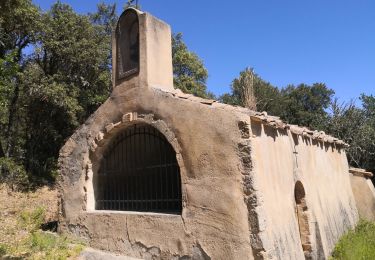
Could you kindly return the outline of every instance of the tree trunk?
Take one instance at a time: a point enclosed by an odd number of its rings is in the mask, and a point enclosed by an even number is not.
[[[9,112],[7,130],[5,136],[5,157],[8,157],[12,154],[10,154],[14,141],[14,131],[15,117],[17,110],[17,104],[19,96],[19,85],[16,83],[15,85],[14,94],[11,101],[9,109]]]

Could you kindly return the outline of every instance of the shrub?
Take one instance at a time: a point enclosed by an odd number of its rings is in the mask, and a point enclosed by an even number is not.
[[[0,257],[4,256],[5,254],[6,256],[7,250],[7,249],[5,245],[1,244],[0,245]]]
[[[0,158],[0,182],[6,183],[12,190],[24,190],[28,188],[29,188],[30,183],[29,182],[28,176],[23,166],[20,165],[12,159],[10,158]]]
[[[20,215],[19,222],[20,223],[22,227],[26,228],[29,232],[31,232],[35,231],[40,228],[44,220],[45,212],[44,208],[40,207],[39,207],[34,210],[30,212],[31,211],[22,211]]]

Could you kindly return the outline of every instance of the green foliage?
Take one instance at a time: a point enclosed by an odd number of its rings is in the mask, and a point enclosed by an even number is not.
[[[331,134],[347,142],[350,146],[347,150],[348,159],[351,166],[363,168],[373,171],[375,170],[375,115],[374,111],[375,100],[373,96],[362,95],[361,99],[362,103],[362,108],[356,107],[353,102],[346,104],[341,104],[336,100],[332,101],[331,108],[332,112],[324,127],[326,132]]]
[[[75,241],[70,239],[66,236],[61,236],[54,233],[46,232],[38,230],[40,231],[33,232],[29,237],[24,243],[23,247],[23,251],[28,253],[32,259],[46,259],[50,260],[59,259],[70,259],[76,256],[81,252],[85,245],[80,244]]]
[[[67,5],[58,2],[52,6],[51,10],[42,16],[44,27],[42,31],[38,36],[38,47],[34,56],[35,63],[40,67],[45,77],[52,76],[54,81],[63,84],[67,91],[72,92],[74,96],[82,107],[85,113],[77,115],[83,118],[90,114],[108,97],[110,90],[110,83],[111,77],[109,69],[110,63],[109,57],[111,36],[108,31],[108,24],[93,24],[88,15],[78,15]],[[106,15],[115,15],[105,11],[102,5],[100,11],[95,17],[95,21],[104,21],[112,24],[112,18]]]
[[[256,107],[258,111],[267,111],[271,114],[277,115],[278,110],[274,104],[278,104],[278,100],[280,96],[279,90],[268,82],[265,81],[261,78],[255,72],[251,72],[254,76],[253,83],[254,93],[256,101]],[[243,88],[241,84],[241,78],[243,78],[250,72],[246,70],[241,71],[239,77],[233,80],[231,86],[231,93],[223,94],[219,99],[224,103],[234,105],[245,106],[244,102],[244,98]]]
[[[334,91],[328,88],[323,83],[316,83],[312,85],[301,84],[296,86],[292,85],[279,89],[261,79],[258,75],[254,74],[254,94],[258,111],[267,111],[270,115],[278,116],[289,123],[309,127],[316,130],[322,130],[338,138],[343,140],[351,146],[347,150],[347,154],[350,165],[375,171],[375,97],[362,94],[360,99],[362,102],[362,107],[355,106],[354,103],[341,104],[333,97]],[[220,101],[233,105],[246,106],[243,98],[245,95],[242,80],[249,73],[248,69],[241,72],[239,77],[233,80],[231,87],[231,92],[225,94],[220,97]]]
[[[7,249],[6,245],[2,244],[0,244],[0,257],[1,257],[5,255],[6,255],[7,251]]]
[[[362,220],[358,224],[355,229],[350,231],[342,237],[336,245],[332,254],[332,259],[348,260],[357,259],[375,259],[375,223]]]
[[[253,85],[257,111],[266,111],[270,114],[281,117],[284,120],[292,124],[297,124],[315,128],[322,128],[322,126],[329,116],[326,110],[329,106],[334,92],[323,84],[319,83],[314,84],[311,86],[305,84],[301,84],[297,86],[290,85],[280,90],[262,79],[256,74],[254,74],[254,81]],[[222,102],[234,105],[247,106],[244,103],[244,94],[243,79],[251,72],[246,69],[240,73],[240,76],[233,80],[231,87],[231,93],[222,95],[220,98]]]
[[[20,215],[19,220],[20,225],[24,228],[29,232],[33,232],[39,229],[42,224],[44,220],[45,214],[45,209],[41,207],[39,207],[31,211],[22,211]]]
[[[89,15],[91,22],[97,25],[102,26],[103,26],[104,30],[104,34],[102,34],[106,37],[110,36],[112,33],[112,29],[115,27],[118,17],[116,13],[116,4],[108,5],[104,3],[99,3],[97,6],[97,12],[95,13],[90,13]]]
[[[65,236],[60,236],[56,234],[48,232],[37,231],[32,233],[26,243],[33,256],[33,259],[67,259],[71,257],[77,256],[83,248],[83,244],[75,244],[73,245],[69,243],[73,242]]]
[[[326,110],[329,107],[334,91],[328,88],[322,83],[316,83],[311,86],[305,84],[301,84],[296,87],[292,85],[288,86],[280,91],[281,99],[279,114],[282,118],[292,124],[297,124],[317,129],[321,129],[323,124],[327,121],[328,117]]]
[[[213,95],[207,92],[206,82],[208,77],[208,73],[206,69],[203,64],[202,60],[193,52],[189,51],[185,43],[183,42],[181,33],[179,33],[172,36],[172,54],[173,62],[174,84],[175,87],[181,89],[183,92],[192,94],[201,97],[212,97]]]
[[[29,183],[28,176],[23,166],[16,162],[11,158],[6,158],[2,157],[4,158],[0,158],[0,182],[5,183],[6,183],[10,186],[12,190],[24,190],[28,188],[29,188],[30,184]]]
[[[17,53],[16,57],[18,62],[21,59],[22,51],[29,44],[34,41],[35,33],[38,29],[40,25],[40,10],[36,6],[32,4],[31,0],[2,0],[0,3],[0,58],[3,58],[10,51],[14,51]]]
[[[80,15],[74,12],[71,7],[60,2],[55,3],[48,12],[43,13],[28,0],[5,1],[0,2],[0,46],[0,158],[4,158],[0,172],[2,180],[12,180],[16,173],[34,182],[44,180],[52,181],[56,172],[58,152],[62,144],[73,132],[109,95],[111,88],[111,38],[112,28],[117,18],[115,12],[115,5],[99,4],[97,13],[86,15]],[[27,46],[31,47],[32,53],[24,56],[23,51]]]
[[[15,82],[15,78],[19,71],[20,67],[18,62],[16,62],[16,55],[17,55],[16,51],[12,51],[4,55],[4,57],[0,57],[0,130],[6,125],[7,121],[8,110],[10,103],[14,87]]]

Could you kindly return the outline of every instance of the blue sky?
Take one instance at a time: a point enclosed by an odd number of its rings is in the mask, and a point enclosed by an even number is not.
[[[315,0],[311,1],[291,0],[240,0],[236,1],[210,0],[199,1],[175,0],[139,0],[143,10],[153,14],[171,25],[173,32],[182,32],[189,49],[197,53],[209,71],[208,88],[217,95],[230,91],[230,82],[247,66],[253,67],[262,78],[279,87],[291,84],[322,82],[335,91],[338,98],[342,101],[358,98],[361,93],[371,94],[375,95],[375,0]],[[83,1],[61,0],[61,2],[70,4],[78,13],[94,12],[100,0]],[[45,11],[56,1],[49,0],[32,0]],[[112,3],[116,2],[120,13],[125,1],[108,0],[103,2]]]

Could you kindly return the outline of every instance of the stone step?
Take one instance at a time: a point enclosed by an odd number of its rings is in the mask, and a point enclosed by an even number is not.
[[[112,253],[104,251],[98,250],[91,248],[85,248],[81,253],[78,258],[78,260],[141,260],[141,259]]]

